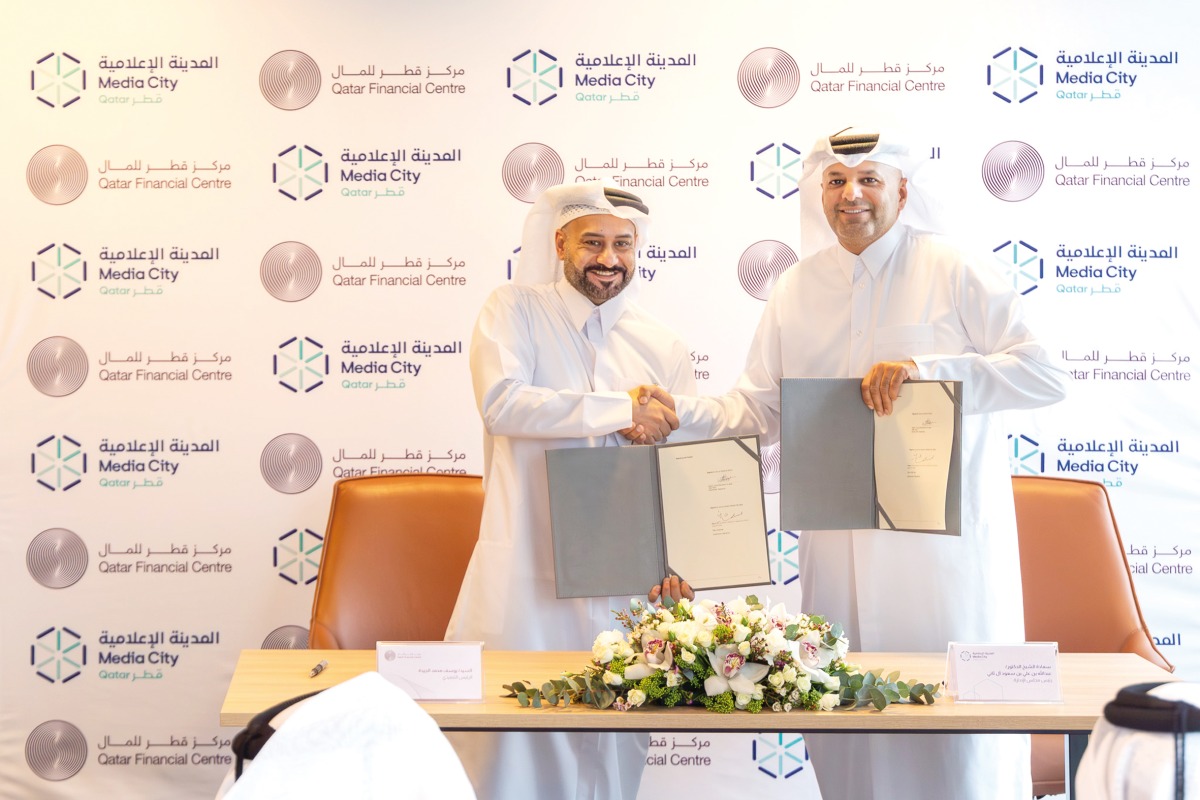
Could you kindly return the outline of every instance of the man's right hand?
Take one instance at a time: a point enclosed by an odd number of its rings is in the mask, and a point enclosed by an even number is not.
[[[643,385],[627,391],[632,401],[633,426],[619,432],[632,442],[639,444],[651,444],[665,440],[670,433],[679,427],[678,419],[674,412],[674,400],[666,390],[656,385]]]

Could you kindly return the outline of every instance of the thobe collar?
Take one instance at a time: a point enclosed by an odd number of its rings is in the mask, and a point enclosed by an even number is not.
[[[598,312],[603,335],[606,336],[627,308],[628,302],[625,291],[599,305],[594,304],[562,277],[555,284],[555,289],[565,304],[569,318],[574,329],[586,337],[584,330],[587,320],[594,314]]]
[[[848,283],[853,282],[856,263],[861,262],[873,279],[877,279],[898,246],[905,226],[897,222],[882,236],[870,245],[860,255],[856,255],[837,244],[837,263]]]

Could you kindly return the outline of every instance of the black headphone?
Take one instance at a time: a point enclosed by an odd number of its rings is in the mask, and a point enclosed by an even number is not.
[[[1135,730],[1173,734],[1175,746],[1175,800],[1184,800],[1185,734],[1200,731],[1200,709],[1185,702],[1166,700],[1148,693],[1164,683],[1146,683],[1128,686],[1120,690],[1114,700],[1105,705],[1104,718],[1114,725]]]

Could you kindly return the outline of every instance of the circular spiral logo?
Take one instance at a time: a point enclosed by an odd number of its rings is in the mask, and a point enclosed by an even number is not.
[[[753,297],[766,301],[773,286],[781,274],[798,260],[796,255],[790,247],[780,242],[772,240],[763,240],[752,245],[744,251],[738,263],[738,278],[744,290]]]
[[[504,160],[502,168],[502,181],[507,191],[515,198],[523,202],[532,203],[548,188],[561,184],[565,177],[565,169],[562,160],[554,150],[546,145],[538,143],[526,143],[512,150]]]
[[[308,649],[308,630],[302,626],[288,625],[277,628],[269,633],[262,642],[261,649],[290,649],[295,650]]]
[[[781,451],[779,443],[775,443],[762,449],[760,456],[763,482],[765,494],[778,494],[780,490],[780,473]]]
[[[38,725],[27,737],[25,748],[25,756],[30,769],[41,778],[52,781],[61,781],[73,777],[85,764],[88,750],[85,736],[76,726],[61,720],[51,720]]]
[[[56,336],[45,339],[34,346],[27,359],[27,374],[32,385],[40,392],[48,396],[59,397],[71,394],[80,388],[86,379],[88,372],[87,355],[81,346],[69,338]]]
[[[318,288],[322,274],[322,267],[319,256],[313,249],[299,242],[288,241],[276,245],[268,250],[260,264],[260,279],[267,292],[277,299],[287,302],[299,301],[308,297]]]
[[[48,204],[55,205],[67,204],[80,196],[87,185],[88,175],[87,165],[82,156],[75,150],[65,145],[51,145],[38,150],[31,159],[27,167],[26,176],[28,186],[36,198]]]
[[[313,59],[302,51],[286,50],[275,54],[266,60],[260,70],[259,83],[261,93],[270,104],[282,110],[295,110],[305,107],[313,101],[319,92],[321,84],[320,69]]]
[[[322,467],[322,456],[315,443],[301,434],[289,433],[275,437],[264,447],[260,459],[260,471],[266,483],[279,492],[290,494],[300,493],[310,488],[320,476]]]
[[[988,191],[999,199],[1011,202],[1024,201],[1038,191],[1044,179],[1045,165],[1038,151],[1029,144],[1018,141],[1005,141],[993,147],[984,158],[982,169],[982,179]]]
[[[83,540],[72,531],[61,528],[51,528],[36,535],[28,546],[26,560],[27,569],[32,578],[42,586],[53,589],[66,588],[78,582],[85,574],[88,564],[88,553]]]
[[[749,53],[739,65],[737,76],[739,90],[747,101],[759,107],[770,108],[781,106],[792,99],[799,87],[801,78],[800,70],[794,59],[785,51],[775,48],[762,48]]]

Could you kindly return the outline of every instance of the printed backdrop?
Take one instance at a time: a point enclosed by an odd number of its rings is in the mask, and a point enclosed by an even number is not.
[[[594,178],[643,195],[656,221],[638,261],[645,303],[689,340],[702,392],[722,393],[734,382],[769,288],[800,250],[796,185],[802,158],[817,137],[852,125],[906,127],[924,152],[958,240],[1013,283],[1076,379],[1064,404],[1007,419],[1013,472],[1096,478],[1109,487],[1147,619],[1165,654],[1192,680],[1200,670],[1196,620],[1197,369],[1196,188],[1200,10],[1175,2],[1011,2],[975,9],[945,0],[829,6],[763,0],[556,6],[474,0],[440,4],[375,0],[174,3],[67,1],[6,6],[0,53],[2,274],[0,352],[0,790],[6,797],[211,797],[228,766],[231,730],[219,728],[216,712],[241,648],[303,647],[331,485],[340,476],[394,472],[480,473],[483,453],[465,351],[475,314],[489,290],[509,279],[527,205],[548,185]],[[654,736],[642,791],[727,784],[763,797],[818,797],[801,738],[769,736]],[[771,531],[773,600],[799,606],[794,533]],[[767,454],[769,507],[777,505],[777,454]]]

